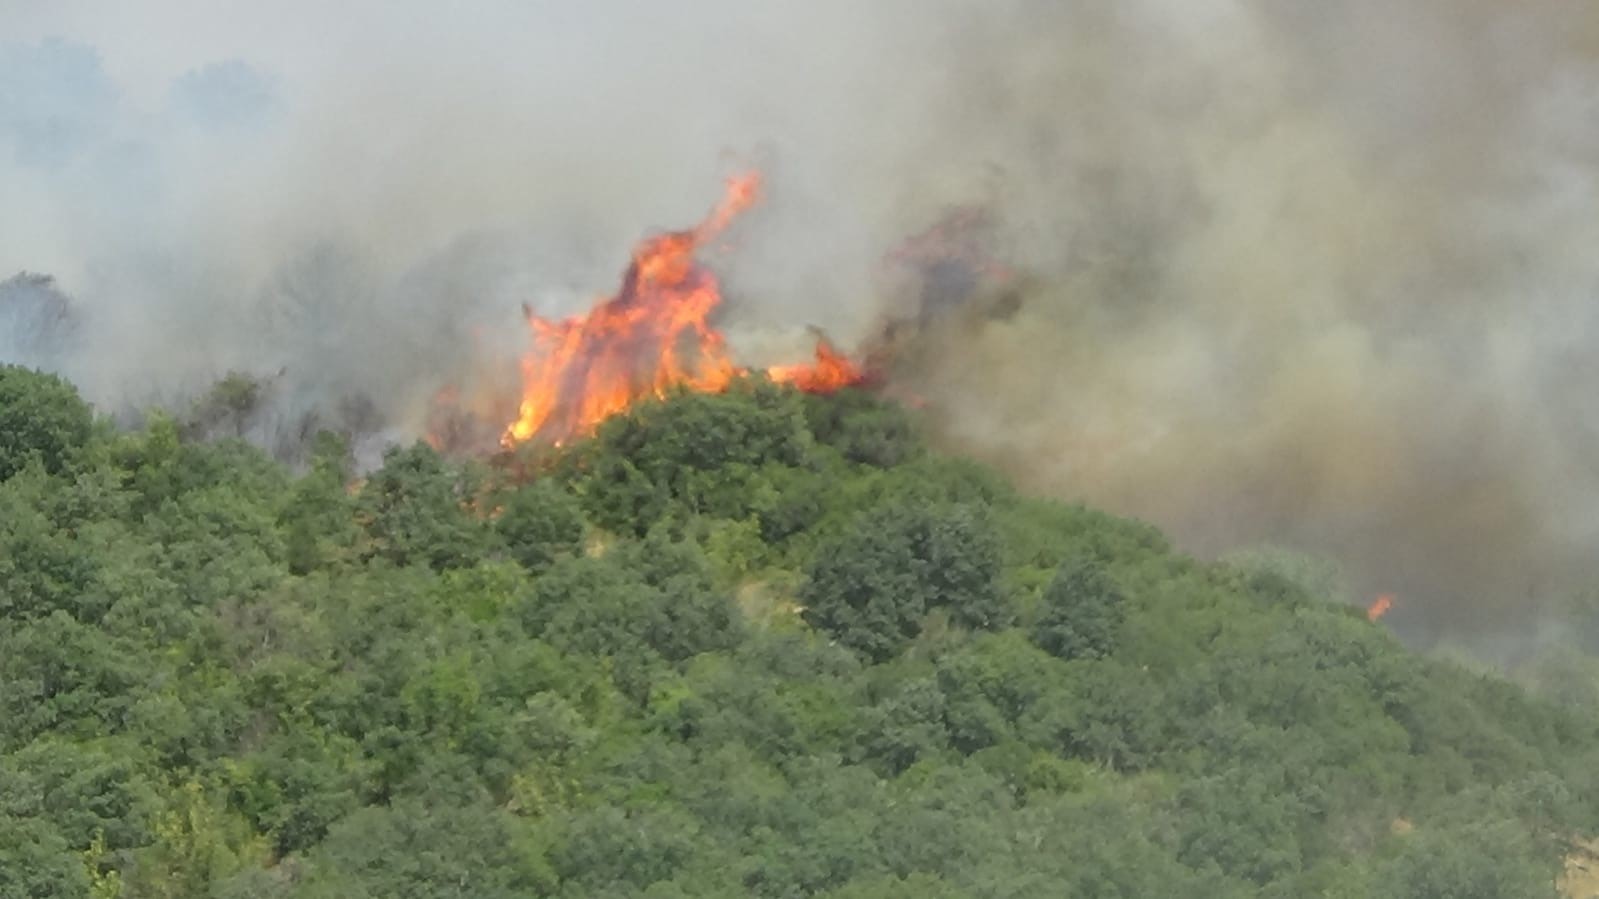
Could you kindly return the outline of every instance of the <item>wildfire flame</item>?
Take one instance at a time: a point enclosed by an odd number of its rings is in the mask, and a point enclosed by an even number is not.
[[[1392,606],[1394,601],[1393,596],[1385,594],[1377,597],[1367,608],[1367,617],[1369,622],[1376,622],[1386,614]]]
[[[818,337],[815,349],[815,358],[813,363],[770,367],[766,371],[767,376],[776,383],[790,384],[802,391],[809,393],[829,393],[860,383],[864,380],[864,375],[850,359],[840,353],[824,338]]]
[[[600,422],[649,396],[660,396],[676,386],[704,392],[720,392],[748,371],[733,363],[724,337],[708,320],[723,299],[716,276],[697,261],[696,252],[757,200],[760,190],[759,174],[749,173],[730,179],[725,197],[704,221],[692,229],[649,237],[636,246],[619,293],[583,315],[552,322],[524,309],[534,343],[522,361],[522,395],[517,417],[506,430],[501,443],[510,446],[537,438],[557,443],[591,432]],[[847,358],[819,338],[814,363],[768,368],[770,379],[809,392],[828,392],[861,382],[863,373]]]

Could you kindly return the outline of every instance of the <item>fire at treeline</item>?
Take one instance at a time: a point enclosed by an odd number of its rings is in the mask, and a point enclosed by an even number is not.
[[[724,196],[703,221],[687,229],[649,235],[635,246],[618,291],[582,314],[554,320],[523,304],[530,345],[519,361],[519,378],[514,389],[489,389],[467,396],[452,384],[438,394],[426,438],[442,451],[482,452],[494,445],[507,449],[528,443],[559,445],[590,434],[599,423],[649,397],[661,397],[675,390],[721,392],[738,378],[762,377],[812,394],[849,388],[895,391],[904,401],[917,402],[913,389],[893,382],[894,363],[905,351],[904,338],[959,308],[1005,306],[997,297],[1012,278],[1008,269],[996,260],[990,215],[976,207],[956,208],[921,233],[909,236],[883,260],[883,265],[913,276],[915,294],[907,317],[885,317],[867,341],[846,351],[814,327],[811,359],[757,367],[742,365],[716,318],[728,302],[716,273],[699,256],[700,251],[735,225],[739,215],[762,200],[763,182],[760,172],[750,171],[728,177]]]
[[[271,400],[291,372],[288,366],[262,371],[231,368],[203,393],[168,402],[190,436],[200,439],[237,436],[261,444],[284,462],[301,461],[319,431],[339,433],[375,462],[383,446],[420,438],[447,454],[496,457],[522,446],[559,446],[591,434],[599,423],[643,400],[679,390],[720,393],[740,378],[762,378],[814,394],[849,388],[879,391],[915,406],[922,403],[907,373],[917,353],[913,337],[939,327],[959,328],[973,316],[996,318],[1016,310],[1015,272],[998,257],[992,213],[976,205],[953,208],[886,254],[881,267],[898,277],[904,296],[857,347],[840,347],[821,328],[809,327],[810,357],[766,366],[743,365],[718,320],[730,304],[715,270],[700,255],[709,242],[729,236],[734,253],[740,215],[765,199],[761,173],[747,170],[727,177],[723,195],[701,222],[684,229],[643,235],[634,248],[615,293],[597,300],[585,313],[560,318],[544,315],[531,302],[520,303],[526,342],[515,363],[456,384],[443,372],[418,434],[385,420],[378,398],[356,395],[326,397],[287,418]],[[86,323],[68,288],[48,274],[22,272],[0,283],[0,319],[9,338],[0,348],[3,360],[48,369],[53,361],[69,357]],[[148,408],[107,409],[130,422],[151,412]]]

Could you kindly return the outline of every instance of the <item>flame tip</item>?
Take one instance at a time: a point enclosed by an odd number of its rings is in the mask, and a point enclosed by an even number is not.
[[[523,305],[534,344],[521,361],[523,388],[517,418],[506,427],[501,442],[507,447],[541,438],[559,447],[573,437],[590,434],[599,423],[650,396],[664,398],[676,386],[702,392],[720,392],[750,371],[732,363],[724,335],[708,323],[722,301],[718,279],[695,259],[698,251],[759,199],[763,181],[758,169],[729,175],[723,196],[704,221],[691,229],[648,236],[635,247],[619,293],[599,303],[586,314],[552,322]],[[767,368],[766,373],[773,380],[809,392],[827,392],[862,381],[860,369],[818,334],[814,363]]]

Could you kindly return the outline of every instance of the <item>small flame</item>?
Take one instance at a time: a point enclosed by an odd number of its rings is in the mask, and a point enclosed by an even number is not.
[[[552,322],[524,309],[534,343],[522,362],[523,390],[517,417],[507,428],[501,442],[509,447],[538,437],[556,443],[591,432],[601,422],[649,396],[663,396],[670,388],[683,387],[702,392],[720,392],[748,371],[733,364],[724,336],[708,323],[722,299],[717,277],[697,262],[695,253],[759,198],[761,181],[755,172],[730,179],[724,199],[702,223],[692,229],[649,237],[636,248],[619,293],[584,315]],[[768,372],[773,380],[810,392],[828,392],[862,381],[857,367],[823,340],[818,342],[814,364],[775,367]]]
[[[818,337],[815,349],[815,359],[813,363],[770,367],[766,373],[772,381],[781,384],[789,384],[806,393],[829,393],[860,383],[864,377],[852,361],[838,352],[825,338]]]
[[[1384,594],[1378,596],[1367,608],[1367,617],[1369,622],[1375,622],[1382,618],[1392,607],[1394,600],[1392,595]]]

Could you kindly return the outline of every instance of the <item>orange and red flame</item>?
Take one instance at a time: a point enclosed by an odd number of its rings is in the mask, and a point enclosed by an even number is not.
[[[767,376],[776,383],[789,384],[802,391],[809,393],[829,393],[864,382],[864,374],[849,358],[841,354],[824,338],[818,337],[815,349],[815,358],[812,363],[769,367],[766,371]]]
[[[760,177],[752,173],[730,179],[726,196],[705,221],[692,229],[649,237],[636,248],[619,293],[583,315],[557,321],[546,320],[525,309],[534,344],[522,361],[522,394],[517,417],[501,439],[507,447],[537,438],[557,443],[591,432],[600,422],[643,399],[679,387],[718,393],[747,370],[733,364],[724,336],[708,322],[723,298],[715,275],[697,262],[696,252],[759,197]],[[810,392],[830,392],[862,381],[860,369],[822,340],[818,342],[815,363],[775,367],[766,372],[771,379]]]
[[[1391,608],[1394,601],[1392,595],[1384,594],[1379,596],[1367,607],[1367,615],[1368,621],[1375,622],[1382,618]]]

